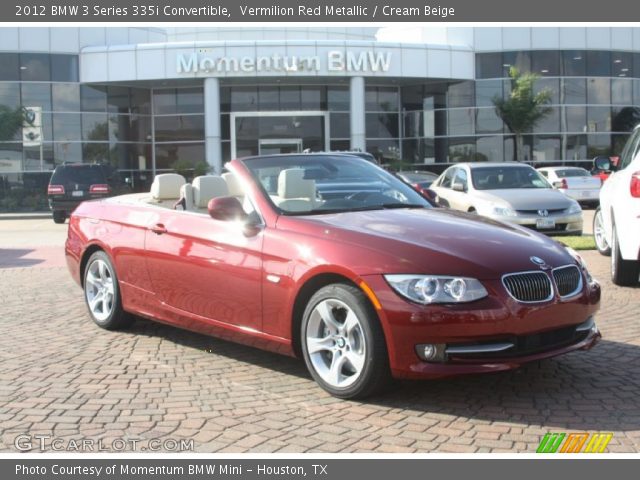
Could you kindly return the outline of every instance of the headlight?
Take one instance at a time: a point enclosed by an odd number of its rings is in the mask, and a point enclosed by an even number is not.
[[[580,206],[577,202],[574,202],[567,210],[567,214],[578,214],[582,212],[582,208]]]
[[[516,212],[512,208],[503,206],[494,206],[492,209],[492,214],[498,216],[517,216]]]
[[[385,275],[384,277],[393,289],[402,296],[408,299],[422,304],[445,303],[460,303],[469,302],[486,297],[488,294],[486,290],[478,280],[464,277],[441,276],[427,275]]]
[[[571,256],[575,259],[582,270],[588,283],[592,284],[596,281],[590,274],[586,263],[584,260],[573,248],[564,246]]]

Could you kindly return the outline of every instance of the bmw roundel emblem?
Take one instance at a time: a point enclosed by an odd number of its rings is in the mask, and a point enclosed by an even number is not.
[[[546,262],[542,259],[541,258],[536,256],[531,256],[533,257],[530,257],[531,262],[537,265],[541,266],[545,265]]]

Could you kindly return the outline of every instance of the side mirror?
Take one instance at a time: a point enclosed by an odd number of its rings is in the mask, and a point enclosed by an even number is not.
[[[245,220],[247,216],[239,200],[235,197],[219,197],[211,199],[208,204],[208,211],[210,216],[214,219],[222,221],[241,220]]]
[[[594,159],[593,163],[594,165],[594,169],[598,171],[603,171],[607,172],[612,170],[613,165],[610,158],[606,156],[598,156]]]
[[[465,192],[466,190],[463,184],[459,182],[454,182],[452,185],[452,190],[459,192]]]

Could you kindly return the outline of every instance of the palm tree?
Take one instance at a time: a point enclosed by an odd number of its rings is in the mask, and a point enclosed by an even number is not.
[[[492,100],[497,114],[515,136],[515,156],[518,161],[523,160],[523,134],[530,133],[538,122],[550,112],[551,108],[547,106],[551,102],[552,92],[548,89],[544,89],[538,93],[534,93],[534,85],[539,76],[532,73],[521,73],[517,68],[512,66],[508,72],[511,79],[511,91],[508,97],[496,96]]]
[[[21,107],[17,107],[16,109],[12,109],[5,105],[0,105],[0,141],[8,141],[12,140],[20,128],[22,127],[24,119],[24,109]]]

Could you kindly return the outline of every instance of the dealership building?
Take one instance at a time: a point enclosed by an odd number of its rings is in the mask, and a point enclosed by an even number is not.
[[[494,111],[494,98],[508,95],[512,84],[507,76],[511,66],[540,75],[535,88],[551,91],[550,111],[524,138],[524,160],[536,163],[584,161],[599,154],[616,154],[640,118],[640,28],[572,27],[421,27],[402,25],[382,28],[363,27],[327,28],[305,26],[201,28],[87,27],[0,27],[0,116],[24,106],[31,114],[31,123],[15,130],[0,121],[0,173],[5,185],[23,182],[31,173],[48,172],[63,162],[109,162],[140,186],[147,185],[156,172],[193,167],[206,161],[217,173],[230,158],[257,154],[358,149],[371,152],[383,161],[423,164],[437,172],[446,164],[463,161],[508,161],[514,159],[514,135]]]

